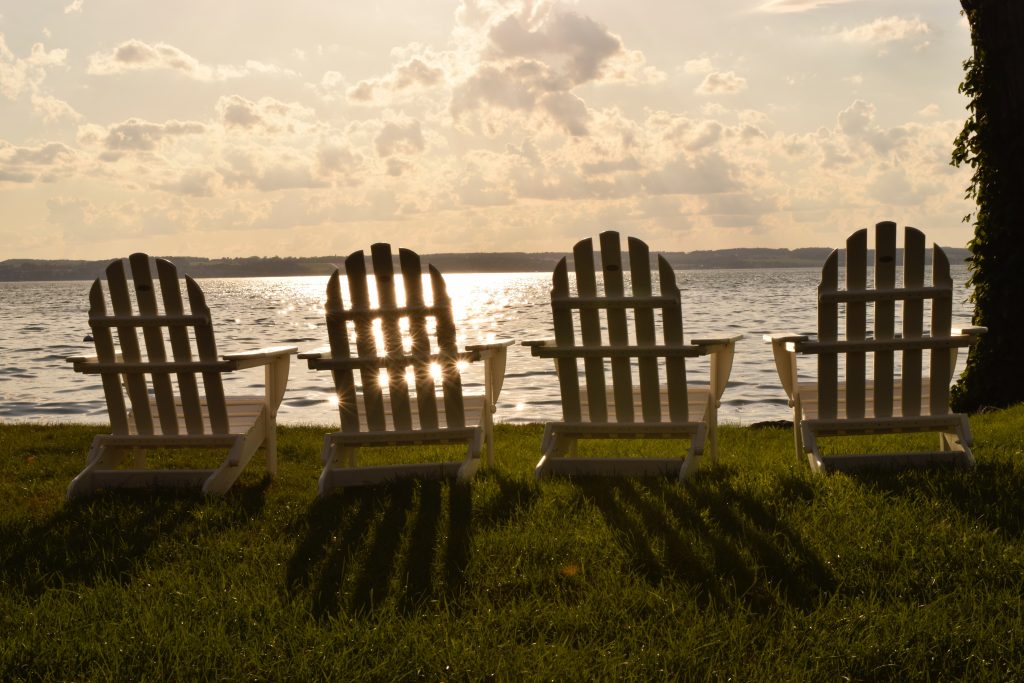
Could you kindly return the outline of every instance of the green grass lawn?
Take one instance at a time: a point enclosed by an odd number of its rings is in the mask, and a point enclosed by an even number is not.
[[[721,464],[705,466],[689,483],[625,479],[532,481],[542,428],[498,426],[496,468],[482,471],[467,488],[433,481],[401,483],[314,499],[323,428],[281,428],[279,478],[265,482],[256,461],[228,497],[210,500],[175,493],[105,494],[73,505],[63,502],[66,485],[82,466],[95,427],[0,425],[0,680],[390,679],[721,680],[1011,680],[1024,678],[1024,468],[1024,407],[973,417],[978,467],[969,471],[948,468],[858,475],[815,476],[793,457],[791,430],[720,429]],[[893,451],[921,437],[887,437],[873,445]],[[648,442],[647,453],[667,452],[672,442]]]

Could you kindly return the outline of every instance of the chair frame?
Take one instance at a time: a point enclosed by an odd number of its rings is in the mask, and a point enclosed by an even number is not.
[[[131,277],[123,259],[114,260],[105,270],[111,308],[109,313],[99,277],[90,288],[89,322],[97,354],[66,358],[76,372],[100,376],[111,422],[112,434],[95,436],[88,454],[86,468],[71,482],[67,494],[70,500],[103,488],[193,487],[208,495],[225,494],[261,445],[265,445],[267,475],[276,475],[276,414],[287,385],[290,357],[297,347],[279,346],[221,356],[217,354],[211,314],[200,286],[188,275],[183,276],[190,311],[186,314],[176,266],[166,259],[154,259],[164,310],[159,312],[149,255],[135,252],[127,260]],[[227,448],[228,454],[216,469],[146,469],[147,448]],[[252,397],[225,397],[221,377],[226,372],[261,366],[265,367],[265,394]],[[133,468],[118,468],[130,452],[134,454]],[[200,395],[197,375],[201,377],[205,395]],[[170,342],[172,359],[168,360],[166,341]],[[172,376],[177,380],[179,392],[173,391]],[[117,344],[111,331],[117,330]]]
[[[350,309],[345,307],[340,286],[340,272],[336,269],[328,280],[325,310],[329,346],[299,354],[311,370],[331,370],[338,399],[341,429],[325,436],[322,454],[324,466],[318,485],[318,496],[340,487],[369,485],[406,477],[470,479],[478,469],[484,449],[488,466],[494,462],[493,418],[504,377],[509,340],[467,345],[464,352],[458,350],[451,301],[441,272],[431,264],[428,269],[433,301],[425,305],[422,284],[423,267],[419,255],[408,249],[399,249],[399,263],[406,294],[406,305],[397,306],[394,263],[391,245],[380,242],[371,246],[372,277],[368,274],[363,250],[348,255],[344,266],[352,302]],[[367,466],[357,465],[358,448],[398,445],[466,443],[467,449],[463,461]],[[484,361],[484,396],[464,396],[458,363]],[[436,325],[437,353],[431,353],[428,321],[432,318]],[[440,366],[442,393],[438,396],[430,365]],[[378,353],[378,338],[374,332],[374,322],[379,320],[385,353]],[[377,289],[379,304],[371,307],[369,285],[371,278]],[[380,371],[387,370],[387,391],[382,387]],[[408,320],[409,333],[404,336],[399,323]],[[414,380],[411,387],[406,378],[406,369],[412,369]],[[354,354],[347,325],[354,326]],[[411,400],[410,387],[415,389],[415,400]],[[473,416],[479,418],[479,424],[471,424]],[[356,371],[362,387],[356,386]]]
[[[949,462],[973,466],[972,439],[966,415],[949,412],[949,390],[959,348],[971,346],[986,329],[982,327],[951,328],[953,290],[948,257],[936,243],[932,250],[932,285],[925,285],[925,237],[918,229],[907,227],[904,234],[904,286],[896,287],[896,223],[886,221],[875,224],[875,288],[867,287],[867,228],[851,234],[846,243],[846,289],[839,287],[839,250],[834,250],[825,261],[818,291],[818,339],[798,334],[774,334],[763,337],[771,343],[779,376],[793,411],[795,449],[798,460],[804,452],[814,471],[853,470],[873,466],[895,467]],[[859,435],[939,431],[939,450],[927,452],[823,455],[817,440],[821,436]],[[819,376],[816,383],[799,382],[797,355],[816,356]],[[895,302],[903,302],[903,333],[895,332]],[[927,299],[932,302],[930,333],[924,333],[924,303]],[[839,304],[846,304],[845,338],[839,338]],[[902,353],[902,379],[894,378],[894,353]],[[930,377],[922,376],[922,352],[930,352]],[[846,354],[846,382],[839,380],[839,354]],[[874,372],[870,381],[866,376],[866,354],[874,354]],[[874,333],[866,328],[868,306],[874,307]],[[806,408],[813,408],[813,419],[805,417]]]
[[[627,241],[632,294],[625,295],[623,258],[619,232],[605,231],[599,237],[601,265],[605,294],[598,294],[592,238],[579,241],[573,249],[578,295],[571,296],[566,256],[561,259],[554,270],[551,300],[555,339],[524,341],[534,356],[554,359],[562,398],[563,420],[547,422],[535,476],[562,475],[676,475],[681,481],[697,469],[707,439],[713,461],[717,461],[717,411],[731,371],[736,342],[742,335],[697,339],[684,344],[681,296],[672,267],[662,255],[656,257],[661,293],[653,295],[650,250],[644,242],[630,236]],[[576,456],[577,440],[610,438],[655,439],[689,439],[689,447],[684,457],[662,458],[582,458]],[[685,359],[710,355],[709,390],[688,387]],[[633,312],[636,343],[629,342],[627,311]],[[663,343],[658,343],[654,313],[661,312]],[[602,341],[600,311],[606,311],[608,343]],[[606,385],[605,362],[611,367],[612,387]],[[573,311],[578,311],[579,344],[576,338]],[[632,360],[636,361],[638,384],[633,383]],[[585,367],[581,388],[578,363],[581,359]],[[660,383],[659,366],[665,368],[665,387]]]

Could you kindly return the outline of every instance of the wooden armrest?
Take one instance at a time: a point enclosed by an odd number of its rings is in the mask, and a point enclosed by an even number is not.
[[[65,358],[65,362],[74,364],[87,363],[93,363],[98,362],[98,356],[95,354],[84,355],[72,356]],[[118,350],[115,354],[115,360],[119,361],[123,359],[123,354]]]
[[[298,359],[330,359],[332,356],[330,346],[323,346],[313,349],[298,353]]]
[[[520,342],[522,346],[531,347],[553,346],[556,344],[556,340],[552,339],[545,339],[543,340],[527,340]]]
[[[787,342],[785,346],[787,351],[812,354],[862,352],[950,349],[968,346],[973,342],[973,338],[966,335],[943,337],[896,338],[889,340],[866,339],[862,340],[847,340],[806,342],[808,341]]]
[[[809,336],[790,333],[782,333],[778,334],[765,334],[762,338],[764,342],[769,342],[773,344],[781,344],[789,342],[800,342],[809,340]]]
[[[955,328],[950,331],[954,335],[964,335],[972,337],[977,337],[988,332],[987,327],[981,326],[970,326],[962,328]]]
[[[254,350],[223,355],[224,360],[230,361],[234,362],[237,369],[246,369],[263,365],[266,365],[279,359],[297,353],[297,347],[291,346],[274,346]]]
[[[734,343],[743,337],[743,334],[737,334],[735,335],[709,338],[691,339],[691,344],[698,346],[714,346]]]
[[[516,340],[508,339],[501,339],[490,342],[464,345],[467,351],[490,351],[508,347],[514,344]]]

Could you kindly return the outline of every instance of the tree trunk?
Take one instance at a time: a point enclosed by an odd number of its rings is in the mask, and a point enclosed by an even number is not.
[[[967,367],[954,390],[954,404],[957,409],[974,411],[984,406],[1005,406],[1024,400],[1024,4],[1019,0],[960,0],[971,26],[974,60],[965,64],[967,73],[962,90],[972,98],[971,113],[954,153],[954,163],[970,163],[975,171],[968,193],[976,198],[975,233],[970,245],[972,298],[975,304],[974,323],[990,330],[969,354]]]

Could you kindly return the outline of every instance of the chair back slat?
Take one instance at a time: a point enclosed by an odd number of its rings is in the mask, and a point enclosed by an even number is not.
[[[672,297],[674,304],[665,306],[662,310],[662,319],[664,344],[671,347],[683,346],[684,340],[681,299],[681,294],[676,282],[674,270],[665,258],[659,254],[658,259],[660,293],[664,297]],[[666,362],[666,379],[669,403],[669,416],[671,420],[677,422],[690,420],[687,387],[687,373],[684,357],[667,357]]]
[[[197,323],[194,327],[197,354],[200,361],[213,363],[218,361],[218,355],[210,313],[202,290],[192,277],[186,275],[184,279],[191,313],[202,317],[205,322]],[[230,428],[222,379],[222,372],[209,370],[202,373],[207,412],[209,419],[211,432],[215,434],[229,434]]]
[[[818,374],[819,394],[818,413],[821,418],[829,419],[837,417],[838,371],[838,355],[834,353],[823,353],[818,355]],[[818,312],[818,336],[821,341],[836,341],[838,337],[838,302],[819,299]],[[826,260],[822,270],[822,278],[818,289],[819,297],[823,294],[838,291],[838,250],[834,250]]]
[[[129,433],[128,415],[119,375],[112,373],[104,373],[101,378],[113,434],[124,435]],[[107,327],[92,327],[92,333],[98,361],[105,363],[113,363],[116,359],[116,350],[111,329]],[[106,315],[107,311],[100,279],[96,279],[90,290],[90,317]]]
[[[602,268],[606,294],[610,297],[624,297],[624,282],[620,240],[619,233],[612,231],[607,231],[600,234]],[[616,422],[627,423],[635,421],[632,375],[629,358],[615,357],[611,359],[612,380],[615,405]],[[609,307],[607,313],[609,344],[613,346],[627,346],[629,342],[626,311],[624,307]]]
[[[340,284],[339,270],[335,269],[329,279],[326,294],[325,310],[328,322],[327,327],[329,344],[333,358],[350,358],[349,338],[346,321],[343,317],[345,310]],[[353,371],[349,368],[335,368],[331,370],[337,396],[342,430],[348,432],[359,432],[359,411]]]
[[[576,358],[567,356],[556,359],[556,369],[559,382],[564,422],[579,422],[581,418],[581,408],[580,391]],[[573,326],[572,309],[553,306],[552,312],[556,344],[561,347],[571,347],[575,345],[575,336]],[[553,272],[551,300],[570,298],[567,261],[564,256],[557,264]]]
[[[139,313],[145,316],[157,316],[158,310],[149,258],[146,254],[137,253],[130,255],[129,260]],[[179,430],[176,406],[169,374],[157,373],[151,376],[161,430],[162,434],[178,434]],[[162,362],[167,360],[162,329],[156,326],[147,326],[142,329],[147,358],[151,361]]]
[[[186,433],[191,434],[202,434],[204,430],[204,423],[201,410],[201,403],[196,376],[194,372],[180,372],[176,374]],[[170,318],[184,315],[184,310],[177,270],[173,264],[163,259],[155,259],[165,314]],[[193,361],[193,354],[187,326],[170,322],[167,326],[173,357],[176,362],[189,363]]]
[[[465,426],[465,418],[461,377],[458,365],[458,352],[455,327],[451,304],[443,277],[436,267],[429,265],[429,272],[436,315],[438,354],[438,363],[440,367],[447,428],[460,428]]]
[[[922,352],[918,349],[904,351],[902,355],[901,380],[902,389],[901,404],[901,411],[904,416],[917,416],[921,415],[922,371]],[[921,231],[908,227],[905,232],[904,259],[904,284],[907,289],[924,287],[925,237]],[[903,307],[903,337],[907,339],[920,339],[923,333],[923,299],[905,300]]]
[[[154,434],[154,429],[145,377],[140,374],[127,374],[124,379],[132,409],[131,418],[138,433],[144,435]],[[108,288],[113,314],[121,316],[132,316],[132,308],[124,262],[119,260],[110,263],[106,271]],[[124,362],[138,362],[142,359],[135,327],[128,325],[117,325],[118,341]]]
[[[865,413],[865,392],[866,354],[861,351],[846,353],[846,393],[845,400],[846,416],[852,418],[863,418]],[[867,281],[867,230],[861,229],[847,239],[846,282],[847,291],[862,291],[866,289]],[[846,304],[846,339],[851,340],[863,340],[866,336],[866,303],[862,301],[851,301]]]
[[[640,357],[638,361],[638,376],[640,388],[641,412],[644,422],[659,422],[661,418],[661,400],[657,357]],[[653,296],[649,248],[643,241],[629,236],[627,240],[628,245],[632,292],[634,296],[640,298]],[[634,321],[636,341],[639,346],[653,346],[657,345],[654,310],[647,307],[637,307],[634,311]]]
[[[605,362],[601,357],[584,358],[585,379],[588,403],[589,418],[591,422],[608,422],[608,409],[606,397]],[[577,295],[579,299],[599,299],[594,264],[593,240],[585,239],[574,245],[573,252],[576,274]],[[596,308],[581,308],[579,313],[580,321],[581,341],[584,346],[602,346],[600,311]]]
[[[376,368],[362,367],[360,371],[363,399],[363,405],[367,426],[370,431],[384,431],[386,427],[384,401],[379,379],[379,373]],[[350,255],[345,262],[345,267],[353,308],[365,310],[370,309],[370,302],[364,253],[362,249]],[[374,333],[372,317],[362,317],[354,319],[357,355],[362,358],[375,358],[378,354],[377,341]]]
[[[948,338],[951,333],[952,311],[952,283],[948,258],[942,249],[936,244],[933,248],[933,286],[943,288],[948,293],[942,296],[938,296],[932,300],[932,313],[931,336],[935,338]],[[942,415],[949,413],[949,385],[952,379],[955,356],[949,349],[931,349],[930,357],[930,410],[933,415]]]
[[[438,425],[437,405],[435,395],[436,388],[430,366],[431,347],[426,317],[422,312],[409,314],[409,334],[411,341],[411,354],[416,360],[413,368],[420,425],[424,429],[436,429]],[[422,284],[422,267],[419,255],[409,249],[399,249],[401,267],[406,294],[406,305],[411,308],[421,308],[425,307]]]
[[[395,312],[397,306],[391,245],[384,243],[376,243],[371,246],[371,255],[377,292],[385,354],[389,360],[402,359],[405,355],[398,316]],[[394,364],[388,367],[388,381],[393,423],[398,430],[410,430],[412,425],[408,386],[405,376],[405,365]]]
[[[875,288],[881,290],[890,290],[896,287],[896,224],[892,222],[883,222],[876,225],[875,252]],[[894,354],[892,350],[881,350],[874,353],[873,392],[873,417],[890,417],[893,413]],[[895,313],[896,309],[894,300],[877,300],[874,305],[874,339],[879,340],[893,340],[895,332]]]

